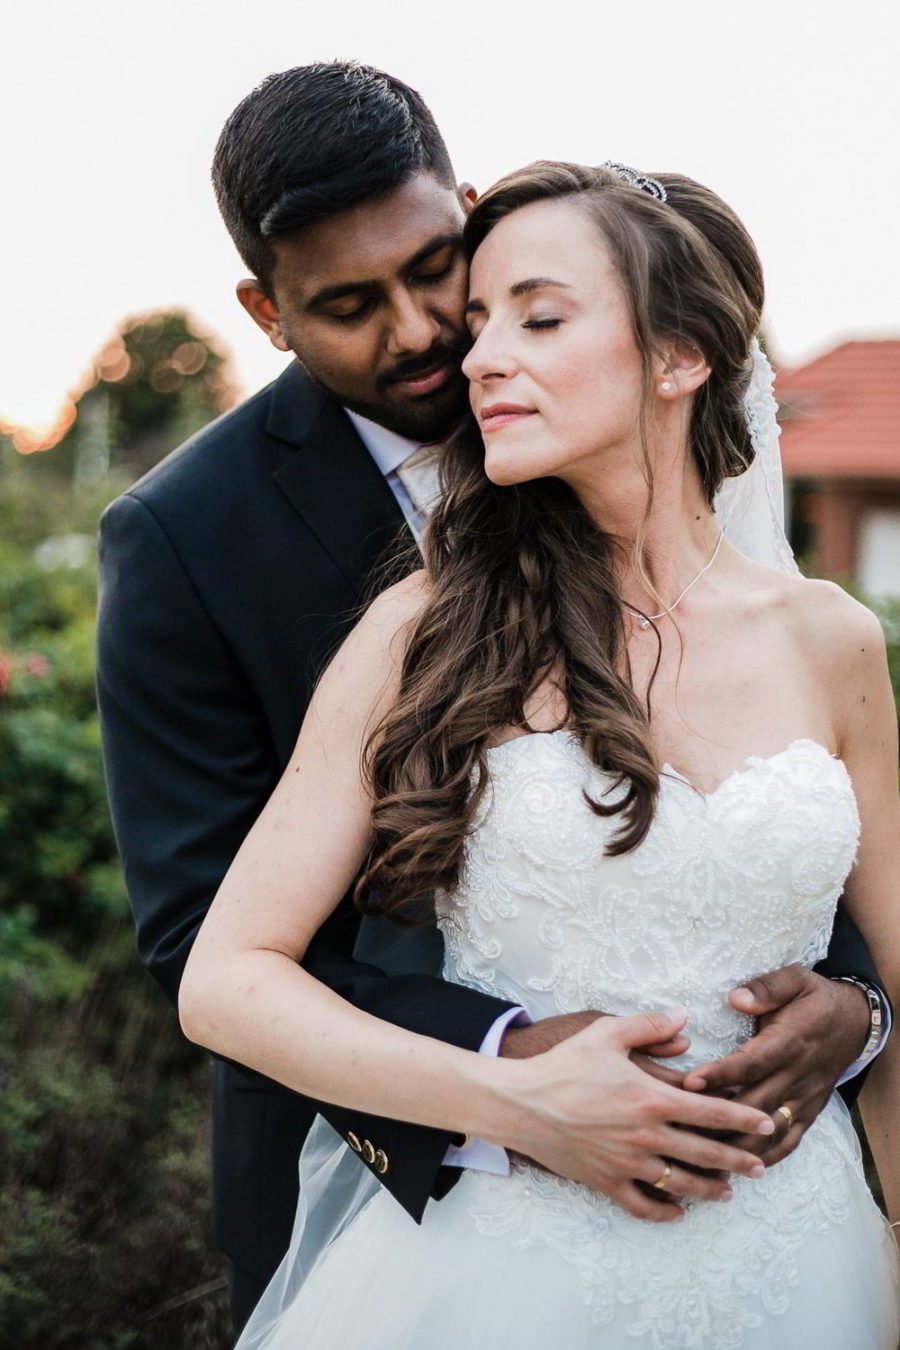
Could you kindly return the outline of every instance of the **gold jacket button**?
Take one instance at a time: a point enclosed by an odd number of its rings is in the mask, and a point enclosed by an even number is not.
[[[372,1164],[375,1159],[375,1150],[372,1144],[369,1140],[364,1140],[361,1151],[363,1160],[368,1164]]]
[[[382,1175],[387,1172],[389,1165],[389,1161],[387,1155],[383,1150],[379,1149],[375,1154],[374,1159],[375,1170]]]
[[[362,1146],[357,1136],[352,1132],[348,1132],[346,1137],[349,1145],[354,1152],[358,1153],[362,1153]]]

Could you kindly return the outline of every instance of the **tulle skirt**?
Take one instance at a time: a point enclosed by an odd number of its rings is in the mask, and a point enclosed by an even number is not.
[[[843,1105],[835,1098],[795,1153],[758,1182],[736,1177],[734,1202],[691,1205],[680,1224],[655,1225],[634,1219],[594,1192],[522,1166],[505,1178],[467,1171],[445,1199],[430,1203],[420,1227],[370,1177],[352,1154],[317,1135],[303,1159],[307,1189],[290,1253],[239,1342],[238,1350],[592,1350],[860,1350],[897,1350],[900,1333],[900,1266],[896,1243],[865,1184],[855,1135]]]

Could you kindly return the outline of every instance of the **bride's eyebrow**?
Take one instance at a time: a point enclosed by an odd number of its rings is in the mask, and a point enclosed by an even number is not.
[[[569,284],[546,277],[535,277],[516,283],[510,287],[510,295],[516,297],[549,287],[572,289]]]
[[[569,284],[546,277],[534,277],[517,282],[509,288],[509,295],[514,298],[550,287],[566,289],[573,289]],[[467,316],[486,312],[486,307],[483,301],[475,297],[468,302],[465,311]]]

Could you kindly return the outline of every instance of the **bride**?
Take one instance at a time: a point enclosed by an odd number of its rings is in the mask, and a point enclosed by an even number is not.
[[[702,1064],[735,1050],[753,1026],[726,1002],[727,991],[765,969],[822,957],[841,891],[895,1000],[900,999],[897,732],[882,635],[876,618],[836,587],[797,575],[764,488],[778,450],[764,375],[746,400],[753,364],[770,375],[755,343],[764,293],[757,254],[738,219],[714,193],[683,177],[541,162],[503,180],[478,201],[464,230],[471,266],[469,375],[473,418],[444,455],[444,494],[426,530],[424,568],[377,598],[324,674],[285,775],[230,869],[195,944],[181,989],[187,1035],[312,1097],[476,1135],[516,1151],[508,1176],[469,1170],[417,1227],[324,1124],[301,1157],[301,1201],[292,1249],[240,1341],[242,1349],[436,1350],[581,1348],[794,1350],[799,1336],[825,1350],[896,1350],[899,1327],[897,1244],[866,1188],[852,1126],[835,1096],[788,1159],[768,1170],[735,1146],[730,1183],[687,1170],[673,1158],[673,1124],[693,1094],[672,1088],[668,1121],[648,1117],[638,1137],[624,1139],[613,1105],[630,1092],[628,1056],[653,1012],[660,1039],[689,1034],[686,1087],[702,1087]],[[346,1005],[298,965],[311,938],[360,869],[369,901],[402,921],[431,897],[446,943],[445,977],[498,994],[540,1017],[597,1006],[615,1013],[530,1061],[490,1060],[384,1024]],[[864,1114],[891,1218],[900,1218],[898,1038],[876,1062],[863,1095]],[[532,1125],[549,1083],[577,1122],[599,1062],[615,1084],[606,1126],[592,1125],[563,1167]],[[722,535],[726,504],[752,475],[761,486],[772,566],[753,561]],[[772,1129],[758,1112],[726,1102],[735,1129]],[[610,1183],[612,1161],[634,1160],[627,1184]]]

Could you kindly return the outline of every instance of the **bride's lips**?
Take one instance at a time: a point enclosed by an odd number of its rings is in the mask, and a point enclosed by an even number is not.
[[[405,379],[399,379],[393,382],[395,386],[411,394],[428,394],[444,386],[452,376],[454,367],[452,361],[448,361],[438,367],[424,374]]]
[[[480,412],[480,419],[482,431],[486,433],[522,420],[535,414],[535,410],[523,406],[504,403],[499,403],[486,408],[482,408]]]

